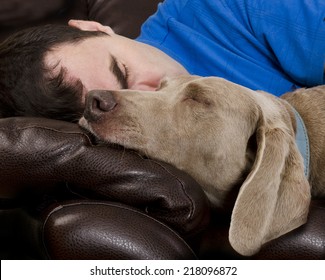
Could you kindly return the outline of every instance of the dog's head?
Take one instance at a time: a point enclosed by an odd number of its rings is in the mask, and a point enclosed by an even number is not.
[[[251,255],[258,251],[262,244],[303,224],[306,220],[310,198],[310,189],[303,170],[303,162],[295,143],[294,133],[287,111],[280,101],[268,94],[253,91],[220,78],[204,78],[193,76],[188,76],[162,82],[160,87],[156,92],[122,91],[94,91],[89,94],[84,115],[79,123],[101,140],[119,144],[139,151],[147,156],[168,162],[187,172],[201,184],[213,204],[221,204],[228,193],[237,185],[242,184],[233,209],[229,236],[232,246],[242,255]]]

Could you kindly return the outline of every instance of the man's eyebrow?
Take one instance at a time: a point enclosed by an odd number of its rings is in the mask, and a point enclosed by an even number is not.
[[[121,86],[122,89],[127,89],[128,87],[127,81],[125,75],[120,68],[117,62],[117,59],[113,56],[111,56],[111,60],[112,60],[110,67],[110,69],[117,80]]]

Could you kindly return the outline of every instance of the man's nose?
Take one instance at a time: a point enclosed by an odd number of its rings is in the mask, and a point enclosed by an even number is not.
[[[84,113],[84,117],[89,121],[95,121],[101,118],[101,116],[105,113],[110,111],[114,109],[117,104],[117,103],[111,91],[105,90],[93,90],[89,92],[86,100],[86,104]]]

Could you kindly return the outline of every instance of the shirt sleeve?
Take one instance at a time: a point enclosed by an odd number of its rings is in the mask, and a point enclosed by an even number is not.
[[[325,43],[325,0],[302,0],[298,1],[294,0],[257,0],[251,1],[247,0],[248,5],[247,7],[251,22],[252,29],[255,34],[262,43],[268,46],[274,54],[280,67],[294,80],[299,84],[305,86],[312,86],[324,84]]]
[[[169,31],[168,26],[168,22],[170,18],[177,18],[182,8],[190,0],[165,0],[161,3],[159,3],[158,8],[155,14],[154,14],[145,21],[141,28],[141,34],[136,40],[146,43],[159,42],[163,41],[165,36],[167,35]]]

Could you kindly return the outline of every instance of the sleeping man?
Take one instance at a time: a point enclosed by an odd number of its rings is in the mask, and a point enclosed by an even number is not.
[[[135,41],[115,34],[110,28],[95,22],[79,21],[70,21],[70,26],[45,26],[32,28],[16,33],[0,44],[0,116],[39,116],[76,122],[82,113],[87,93],[94,89],[120,89],[153,90],[158,87],[163,78],[189,74],[221,77],[254,90],[263,90],[278,96],[300,87],[310,87],[324,83],[325,37],[325,23],[324,18],[325,4],[323,0],[304,1],[282,0],[269,1],[259,0],[210,1],[206,0],[165,0],[159,7],[157,12],[144,23],[141,34]]]

